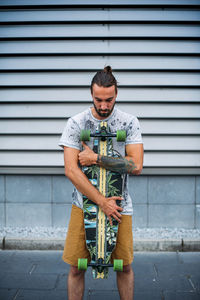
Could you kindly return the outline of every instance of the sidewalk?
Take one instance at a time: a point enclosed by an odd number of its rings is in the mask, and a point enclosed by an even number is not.
[[[61,260],[62,251],[34,251],[0,250],[0,300],[18,300],[22,299],[27,300],[67,300],[66,291],[66,283],[69,266]],[[135,300],[200,300],[200,252],[136,252],[133,264],[133,268],[135,273]],[[110,268],[108,280],[93,280],[91,274],[91,269],[89,268],[86,273],[85,293],[84,300],[119,300],[114,272]]]

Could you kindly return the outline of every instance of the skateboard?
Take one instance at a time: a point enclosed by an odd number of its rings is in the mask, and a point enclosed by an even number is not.
[[[90,253],[91,259],[90,264],[86,258],[78,258],[78,270],[86,270],[88,266],[92,267],[93,278],[107,278],[108,274],[108,268],[113,267],[114,271],[123,271],[123,259],[114,260],[113,264],[110,263],[111,255],[116,245],[118,226],[116,219],[112,218],[113,225],[111,227],[109,220],[100,207],[83,195],[83,203],[84,221],[86,241],[86,245]],[[105,197],[122,196],[123,190],[123,178],[121,174],[110,171],[96,165],[92,165],[90,166],[84,166],[82,169],[90,181]],[[113,148],[113,139],[116,138],[118,142],[124,142],[126,138],[126,131],[122,130],[119,130],[115,133],[111,133],[109,128],[107,122],[101,122],[99,128],[92,135],[89,130],[82,130],[80,137],[81,141],[90,141],[90,138],[93,137],[93,152],[106,156],[119,157],[119,155]],[[118,206],[121,206],[121,201],[116,201]]]

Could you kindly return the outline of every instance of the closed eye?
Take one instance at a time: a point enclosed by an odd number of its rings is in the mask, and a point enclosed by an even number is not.
[[[110,102],[114,99],[113,98],[113,97],[106,99],[105,98],[105,102]],[[98,102],[103,102],[103,100],[99,98],[95,97],[95,100]]]
[[[106,102],[110,102],[114,99],[113,98],[110,98],[106,99]]]

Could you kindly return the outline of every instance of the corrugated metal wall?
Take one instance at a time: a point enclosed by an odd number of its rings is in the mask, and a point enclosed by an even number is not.
[[[8,0],[0,2],[0,170],[1,174],[14,173],[36,173],[59,174],[63,173],[63,153],[57,144],[67,118],[81,111],[91,103],[89,87],[93,74],[107,64],[111,65],[119,82],[118,106],[140,118],[143,134],[145,151],[144,174],[199,174],[200,166],[200,110],[199,106],[200,98],[200,1],[179,0],[115,1],[60,1],[40,0],[34,1]]]

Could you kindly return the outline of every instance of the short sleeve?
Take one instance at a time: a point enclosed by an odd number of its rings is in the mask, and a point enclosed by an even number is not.
[[[138,119],[135,117],[134,117],[129,124],[128,129],[127,127],[127,132],[126,145],[129,144],[138,144],[143,143],[142,138],[140,125]]]
[[[64,148],[64,146],[81,150],[80,133],[80,129],[77,123],[71,118],[69,119],[68,119],[67,123],[64,129],[58,145]]]

